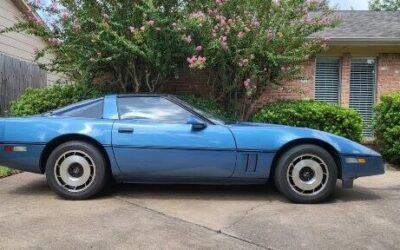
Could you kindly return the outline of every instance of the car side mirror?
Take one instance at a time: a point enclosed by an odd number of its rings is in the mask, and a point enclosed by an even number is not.
[[[201,130],[205,129],[207,126],[208,125],[204,122],[200,120],[195,117],[189,117],[187,121],[187,124],[191,124],[192,126],[192,130],[198,131]]]

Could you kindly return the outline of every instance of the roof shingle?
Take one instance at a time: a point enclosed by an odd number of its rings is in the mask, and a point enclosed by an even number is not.
[[[313,37],[319,37],[328,38],[332,41],[350,40],[355,41],[367,41],[365,40],[374,41],[389,41],[400,40],[400,11],[394,11],[390,12],[384,11],[376,12],[378,11],[336,11],[335,14],[340,18],[340,24],[336,27],[327,29],[324,31],[314,34]]]

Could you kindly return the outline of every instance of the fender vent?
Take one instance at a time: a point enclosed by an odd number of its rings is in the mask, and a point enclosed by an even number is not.
[[[242,166],[246,166],[244,168],[245,172],[256,172],[256,168],[258,159],[258,155],[256,154],[243,154],[243,157]]]

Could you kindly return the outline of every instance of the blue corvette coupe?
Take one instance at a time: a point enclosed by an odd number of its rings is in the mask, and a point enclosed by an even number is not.
[[[103,98],[85,101],[38,116],[23,118],[8,118],[0,119],[0,164],[12,168],[46,175],[49,186],[59,195],[68,199],[85,199],[98,194],[112,177],[118,182],[141,183],[185,183],[208,184],[263,184],[272,178],[279,189],[289,200],[300,203],[314,203],[323,201],[334,191],[337,179],[341,179],[344,187],[352,187],[353,180],[359,177],[383,174],[384,170],[381,155],[370,149],[348,139],[312,129],[253,123],[227,123],[173,96],[167,95],[110,95]]]

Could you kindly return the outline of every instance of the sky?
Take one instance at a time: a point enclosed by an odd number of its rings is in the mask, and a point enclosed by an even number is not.
[[[331,5],[334,7],[338,6],[338,9],[344,10],[348,10],[352,8],[356,10],[367,10],[368,8],[368,0],[330,0]]]
[[[336,7],[341,10],[348,10],[352,9],[359,10],[367,10],[368,8],[368,0],[330,0],[330,3],[332,7]],[[40,0],[44,3],[47,4],[51,2],[51,0]],[[46,19],[45,15],[42,14],[44,13],[38,13],[45,19]]]

